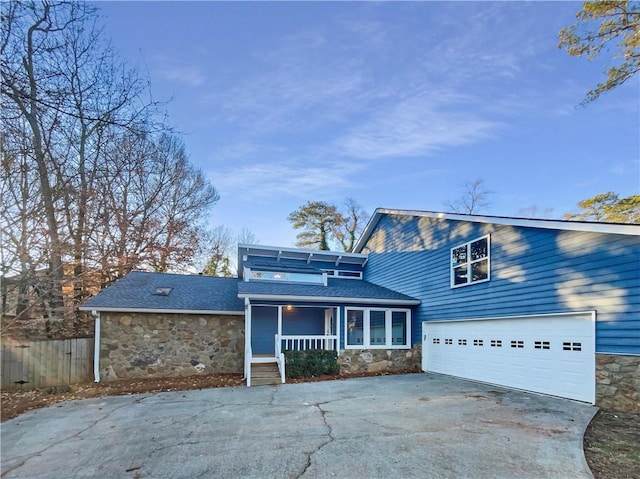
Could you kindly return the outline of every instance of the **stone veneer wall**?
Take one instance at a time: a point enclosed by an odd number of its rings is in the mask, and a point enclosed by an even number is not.
[[[640,356],[596,354],[596,406],[629,412],[640,413]]]
[[[212,373],[243,373],[244,353],[244,315],[202,315],[139,313],[101,313],[100,370],[101,380],[107,381],[125,378],[152,377],[173,377]]]
[[[415,344],[411,350],[401,349],[351,349],[341,350],[338,359],[341,373],[350,374],[354,374],[364,372],[375,372],[409,370],[420,370],[421,364],[421,345]]]

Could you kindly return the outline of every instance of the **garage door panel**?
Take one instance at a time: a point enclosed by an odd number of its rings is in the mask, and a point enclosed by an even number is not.
[[[492,319],[488,320],[428,322],[423,322],[423,370],[435,372],[574,399],[593,403],[595,398],[595,335],[592,314],[580,314]]]

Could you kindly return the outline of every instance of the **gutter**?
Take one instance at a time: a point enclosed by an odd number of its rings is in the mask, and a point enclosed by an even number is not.
[[[174,309],[146,308],[111,307],[106,306],[104,307],[81,306],[78,310],[85,311],[100,312],[100,311],[111,312],[136,313],[182,314],[205,315],[234,315],[243,316],[245,311],[229,311],[207,310]]]
[[[409,306],[422,304],[419,299],[384,299],[362,298],[351,297],[311,296],[277,295],[261,294],[241,293],[237,295],[241,299],[260,300],[265,301],[304,302],[319,303],[317,302],[326,303],[363,304],[388,305],[394,305]]]
[[[100,380],[100,370],[99,366],[100,352],[100,332],[101,328],[100,321],[100,312],[94,310],[91,312],[95,319],[94,328],[94,382],[99,384]]]

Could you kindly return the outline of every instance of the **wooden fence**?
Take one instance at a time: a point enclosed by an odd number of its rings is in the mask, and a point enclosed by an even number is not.
[[[59,340],[21,340],[9,338],[2,338],[0,362],[2,371],[1,382],[2,389],[28,389],[40,387],[63,385],[82,382],[87,382],[93,380],[93,360],[94,342],[93,338],[79,338]]]

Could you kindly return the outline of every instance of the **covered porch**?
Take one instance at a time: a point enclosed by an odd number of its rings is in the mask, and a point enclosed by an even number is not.
[[[339,352],[340,340],[339,316],[340,310],[339,306],[311,304],[313,305],[292,303],[280,304],[251,303],[247,298],[245,302],[245,376],[249,387],[252,381],[252,366],[272,364],[274,372],[276,366],[280,382],[285,383],[284,351],[291,350],[323,349]],[[264,370],[267,366],[261,366]]]

